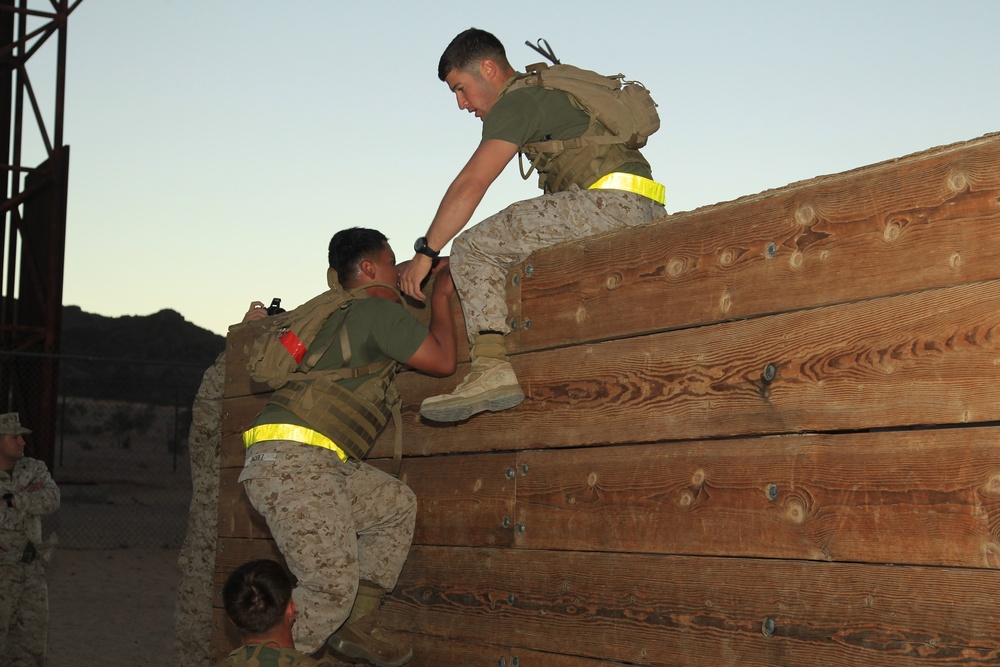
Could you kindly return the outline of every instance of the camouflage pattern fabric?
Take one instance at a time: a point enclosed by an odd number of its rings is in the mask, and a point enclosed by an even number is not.
[[[231,652],[217,667],[334,667],[335,663],[328,659],[315,659],[294,649],[281,647],[276,643],[266,643],[262,644],[242,646]]]
[[[47,586],[42,562],[38,559],[34,563],[23,565],[0,564],[0,663],[6,667],[42,667],[45,663],[48,617]]]
[[[35,459],[23,458],[18,460],[10,473],[0,472],[0,494],[14,493],[13,508],[0,501],[0,582],[0,665],[7,667],[32,667],[45,665],[45,660],[48,620],[48,600],[44,569],[49,550],[42,541],[41,517],[57,510],[60,502],[59,490],[43,462]],[[38,489],[30,492],[26,490],[36,483],[42,486]],[[34,558],[30,563],[24,562],[26,554],[28,559]]]
[[[179,667],[202,667],[211,663],[210,655],[213,578],[218,531],[217,526],[217,509],[219,490],[222,402],[225,373],[225,357],[223,352],[204,374],[192,407],[192,420],[188,440],[191,467],[192,493],[187,531],[178,560],[178,568],[181,574],[175,603],[174,644],[175,665]]]
[[[511,331],[505,298],[507,274],[510,268],[523,261],[534,251],[566,241],[580,239],[612,230],[639,225],[665,217],[666,211],[662,205],[635,193],[616,190],[582,190],[573,185],[569,190],[546,195],[515,203],[463,232],[453,241],[450,260],[451,271],[465,317],[470,343],[472,335],[484,331],[497,331],[505,334]]]
[[[344,464],[331,450],[291,441],[263,441],[250,447],[240,479],[253,506],[262,514],[297,583],[293,596],[297,612],[293,632],[296,649],[312,654],[349,616],[361,578],[392,591],[408,554],[416,518],[416,496],[401,480],[364,463],[351,460]]]

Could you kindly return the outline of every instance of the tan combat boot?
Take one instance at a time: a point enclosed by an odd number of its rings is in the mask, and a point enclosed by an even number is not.
[[[327,639],[326,646],[339,657],[351,660],[364,660],[378,667],[399,667],[409,662],[413,655],[411,647],[393,644],[382,632],[378,622],[378,612],[385,590],[371,582],[361,581],[358,593],[348,619],[336,632]]]
[[[524,400],[524,394],[506,354],[503,337],[501,333],[483,333],[473,335],[471,371],[451,394],[429,397],[422,402],[420,412],[423,417],[437,422],[455,422],[464,420],[482,411],[502,411],[516,406]]]

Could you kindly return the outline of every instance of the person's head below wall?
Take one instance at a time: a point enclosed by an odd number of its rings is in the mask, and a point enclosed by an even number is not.
[[[362,261],[366,260],[375,261],[388,246],[387,236],[376,230],[358,227],[353,227],[345,230],[338,231],[332,238],[329,245],[328,256],[330,269],[336,272],[338,282],[345,287],[350,287],[358,278]]]
[[[503,44],[491,33],[477,28],[469,28],[458,35],[450,42],[440,59],[438,69],[438,76],[441,81],[446,81],[447,76],[452,70],[465,71],[473,74],[478,73],[480,65],[483,60],[491,60],[504,67],[510,67]]]
[[[229,618],[244,636],[255,636],[264,634],[281,624],[288,613],[294,618],[294,604],[291,599],[293,585],[289,576],[279,563],[268,559],[259,559],[245,563],[232,572],[226,580],[222,592],[224,607]]]

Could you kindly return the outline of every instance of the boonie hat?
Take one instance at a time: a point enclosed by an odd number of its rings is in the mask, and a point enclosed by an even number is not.
[[[19,435],[32,433],[32,431],[21,426],[18,412],[12,412],[0,415],[0,435]]]

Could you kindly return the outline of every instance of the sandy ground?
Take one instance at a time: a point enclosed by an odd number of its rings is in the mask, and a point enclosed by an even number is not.
[[[61,438],[53,473],[63,492],[60,510],[44,519],[45,534],[56,532],[59,542],[47,571],[50,611],[47,667],[172,666],[174,600],[179,576],[176,563],[186,527],[191,488],[185,437],[176,457],[171,446],[178,432],[173,407],[151,409],[114,402],[73,399],[66,412],[78,428]],[[148,416],[138,427],[121,415]]]
[[[140,665],[151,667],[172,666],[173,607],[178,577],[176,566],[178,550],[161,548],[101,550],[57,548],[48,571],[50,612],[48,667],[86,667]]]

